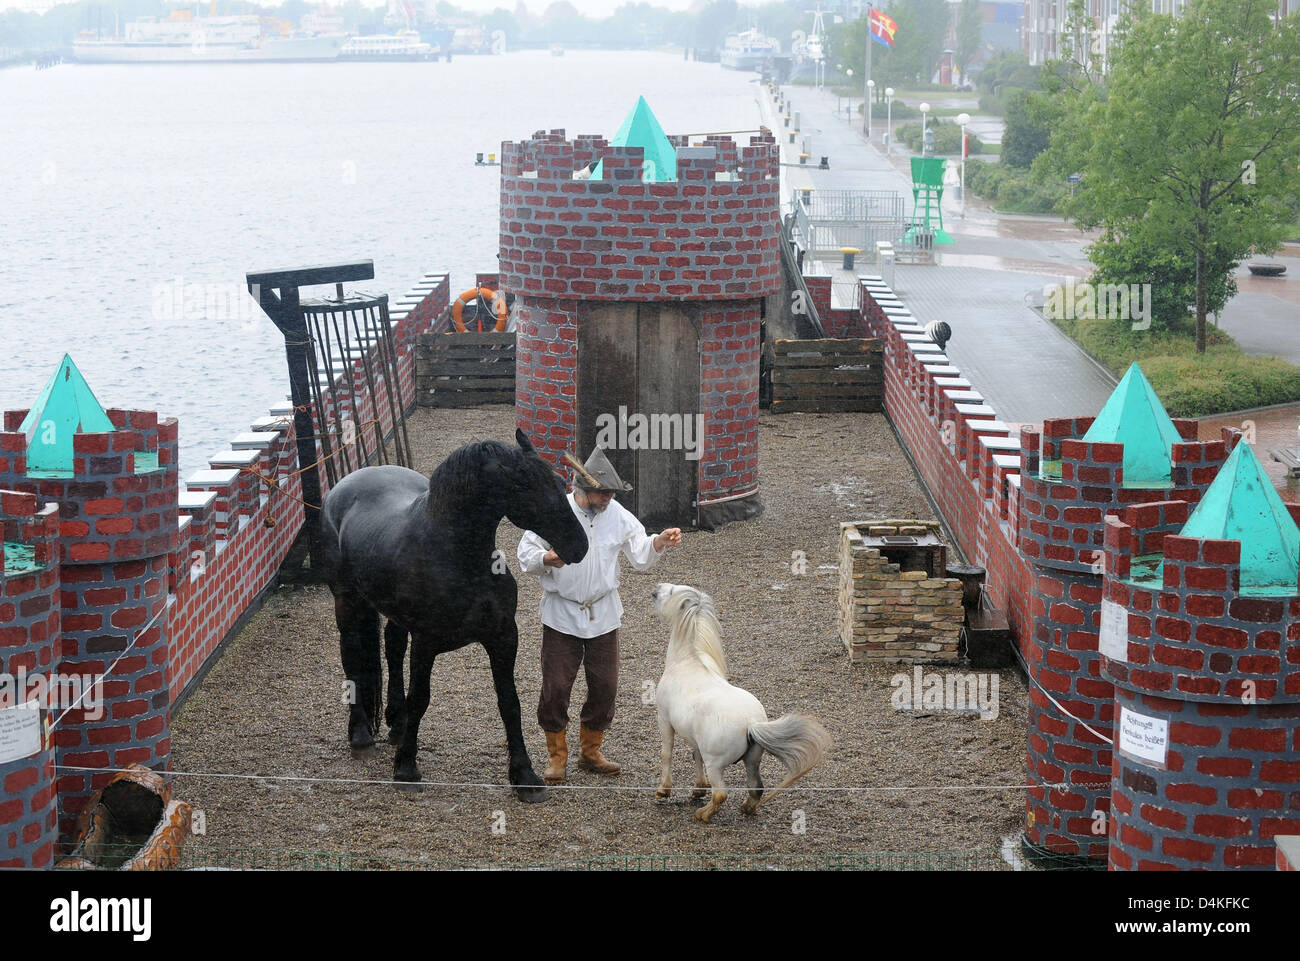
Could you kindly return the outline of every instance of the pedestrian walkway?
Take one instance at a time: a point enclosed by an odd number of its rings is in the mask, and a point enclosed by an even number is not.
[[[944,225],[957,243],[939,248],[937,265],[898,265],[895,274],[895,291],[921,323],[944,319],[954,331],[946,352],[1005,421],[1035,423],[1048,417],[1088,415],[1100,410],[1116,381],[1028,304],[1041,301],[1044,286],[1087,275],[1082,234],[1049,218],[1001,218],[986,209],[968,211],[963,221],[961,203],[950,189],[944,196]],[[801,121],[793,147],[778,113],[761,97],[782,148],[784,200],[797,188],[894,190],[902,194],[909,217],[912,209],[911,179],[875,143],[868,144],[862,131],[835,114],[836,97],[807,88],[784,87]],[[830,170],[814,168],[821,156],[828,156]],[[799,154],[806,148],[811,166],[799,166]]]

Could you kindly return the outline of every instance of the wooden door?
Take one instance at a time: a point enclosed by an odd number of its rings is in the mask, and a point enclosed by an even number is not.
[[[699,332],[691,313],[673,305],[612,305],[594,308],[584,320],[578,337],[578,433],[582,457],[588,455],[599,438],[616,442],[606,444],[607,455],[621,477],[635,489],[618,497],[652,531],[663,527],[695,523],[699,457],[703,443],[699,414],[700,374]]]

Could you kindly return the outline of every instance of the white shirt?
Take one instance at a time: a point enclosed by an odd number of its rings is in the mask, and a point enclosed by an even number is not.
[[[543,592],[540,607],[542,624],[560,632],[583,638],[596,637],[620,627],[623,609],[618,592],[620,577],[620,550],[637,571],[649,570],[665,552],[655,550],[653,540],[638,519],[614,499],[602,513],[580,508],[571,492],[568,497],[571,508],[582,523],[589,542],[588,552],[581,562],[567,564],[560,569],[543,565],[543,557],[552,548],[531,530],[524,533],[516,553],[524,573],[540,573]]]

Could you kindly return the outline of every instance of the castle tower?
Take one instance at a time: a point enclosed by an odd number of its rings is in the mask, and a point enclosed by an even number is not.
[[[59,712],[49,710],[50,699],[43,695],[51,689],[59,663],[59,613],[58,507],[50,503],[41,508],[35,495],[0,490],[0,724],[6,733],[0,748],[0,868],[36,868],[52,866],[57,830],[55,791],[55,753],[45,727]],[[42,709],[34,711],[17,707],[34,699]],[[0,450],[0,470],[12,456],[7,450]]]
[[[1031,678],[1028,719],[1027,770],[1030,787],[1026,800],[1026,845],[1039,852],[1099,859],[1106,857],[1114,693],[1110,680],[1104,676],[1098,645],[1101,613],[1105,518],[1127,504],[1156,500],[1198,501],[1226,456],[1223,442],[1196,442],[1196,422],[1171,420],[1136,364],[1130,368],[1096,418],[1046,420],[1041,433],[1022,429],[1019,551],[1031,563],[1033,634],[1020,642]]]
[[[688,147],[684,137],[671,140],[672,170],[640,103],[621,134],[647,130],[648,146],[612,144],[594,135],[567,141],[562,130],[536,133],[529,141],[502,144],[501,285],[519,296],[516,395],[518,424],[539,449],[557,460],[566,449],[584,454],[601,441],[620,475],[636,488],[624,502],[650,527],[671,523],[710,526],[758,514],[757,437],[760,333],[765,298],[780,291],[778,151],[767,131],[739,150],[729,137],[709,137],[704,147]],[[575,173],[599,161],[599,176],[575,180]]]
[[[75,709],[62,708],[52,731],[56,754],[60,832],[67,836],[85,799],[113,776],[77,768],[121,768],[134,761],[165,770],[170,752],[168,657],[165,610],[177,536],[177,421],[160,420],[154,412],[102,409],[70,358],[66,355],[31,411],[6,411],[0,441],[0,489],[23,491],[58,505],[61,596],[61,642],[58,670],[65,677],[82,678],[90,692]]]
[[[1300,762],[1300,531],[1247,443],[1239,443],[1194,511],[1183,501],[1167,501],[1132,506],[1106,520],[1105,607],[1100,645],[1105,677],[1114,684],[1116,731],[1109,865],[1115,870],[1271,868],[1276,858],[1274,836],[1300,833]]]

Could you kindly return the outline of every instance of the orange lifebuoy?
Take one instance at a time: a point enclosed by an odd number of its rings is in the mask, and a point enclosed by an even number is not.
[[[457,332],[466,333],[468,329],[462,319],[464,309],[466,305],[479,298],[491,303],[497,320],[493,330],[497,332],[505,332],[507,325],[508,309],[504,295],[497,294],[485,285],[463,291],[452,305],[452,320]],[[481,315],[478,320],[478,332],[483,332]]]

